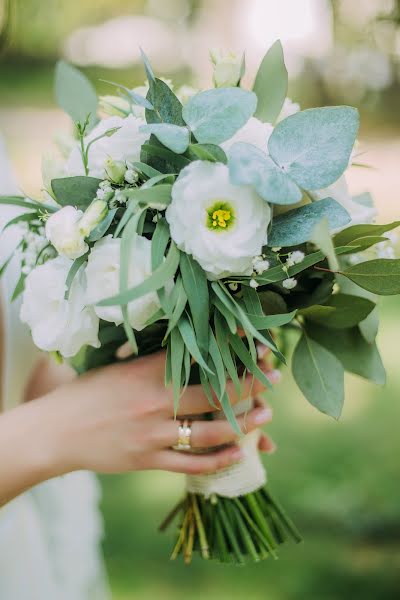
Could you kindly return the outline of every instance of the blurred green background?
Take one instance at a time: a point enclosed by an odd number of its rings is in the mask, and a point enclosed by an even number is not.
[[[50,148],[55,135],[70,128],[68,120],[55,106],[52,91],[54,62],[61,56],[81,67],[91,77],[100,93],[113,93],[99,78],[110,79],[133,86],[142,84],[145,75],[139,61],[138,46],[144,47],[158,73],[172,79],[177,86],[184,82],[201,87],[210,84],[209,46],[246,50],[247,66],[246,82],[250,85],[260,58],[277,37],[282,38],[291,77],[290,96],[303,106],[343,103],[356,105],[361,111],[360,151],[364,162],[372,168],[353,168],[349,177],[352,192],[373,191],[382,222],[399,216],[400,176],[400,2],[393,0],[166,0],[84,0],[77,2],[57,0],[3,0],[0,4],[0,21],[3,26],[0,62],[0,133],[5,137],[21,188],[31,195],[40,191],[40,155]],[[280,560],[239,569],[195,561],[190,569],[167,560],[171,538],[157,533],[156,526],[183,489],[182,477],[159,472],[103,477],[105,528],[104,550],[115,600],[146,600],[153,597],[168,600],[226,599],[311,600],[390,600],[400,597],[400,387],[398,342],[400,338],[399,299],[384,299],[379,343],[388,372],[388,384],[382,389],[354,377],[347,377],[346,407],[339,423],[321,415],[308,405],[294,386],[288,369],[270,398],[275,420],[268,430],[278,445],[278,452],[266,460],[271,487],[291,512],[305,537],[303,545],[283,547]]]

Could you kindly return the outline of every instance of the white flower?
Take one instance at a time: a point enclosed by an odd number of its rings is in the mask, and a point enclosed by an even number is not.
[[[304,260],[305,256],[304,252],[298,251],[292,251],[294,252],[290,252],[286,261],[286,267],[291,267],[302,262]]]
[[[249,186],[235,186],[230,183],[227,165],[196,160],[182,170],[172,189],[172,200],[166,211],[166,217],[170,225],[171,236],[181,250],[193,256],[206,272],[209,279],[217,279],[233,274],[251,274],[253,269],[252,262],[254,256],[259,255],[266,240],[267,229],[271,214],[269,205]]]
[[[120,247],[121,239],[107,235],[96,243],[90,253],[86,270],[87,284],[86,300],[88,304],[93,304],[95,312],[99,318],[120,325],[123,321],[122,312],[120,306],[101,307],[96,305],[101,300],[117,294],[119,290],[120,258]],[[129,264],[128,287],[132,287],[140,284],[151,275],[151,242],[142,236],[136,236],[132,244],[132,254]],[[128,311],[129,321],[132,327],[139,331],[143,329],[147,320],[161,307],[156,293],[152,292],[128,304]]]
[[[66,285],[66,278],[73,262],[61,256],[33,269],[26,279],[21,310],[21,320],[29,325],[31,329],[34,343],[41,349],[45,351],[58,351],[65,357],[72,357],[85,345],[99,347],[98,333],[99,321],[92,308],[85,306],[84,298],[85,292],[85,273],[83,268],[76,274],[71,286],[68,300],[65,299]]]
[[[72,206],[66,206],[61,209],[50,216],[46,222],[45,231],[46,237],[49,241],[56,249],[60,255],[72,259],[78,258],[87,252],[88,246],[84,239],[84,235],[80,232],[79,223],[83,213]]]
[[[232,51],[225,52],[219,49],[210,50],[210,57],[214,67],[213,80],[215,87],[236,87],[240,80],[242,75],[243,58],[235,53],[231,52]]]
[[[257,289],[258,285],[259,286],[258,282],[254,279],[251,279],[249,283],[250,287],[254,289]]]
[[[220,144],[220,145],[226,153],[236,142],[242,142],[252,144],[265,152],[269,152],[267,146],[269,138],[273,131],[273,126],[269,123],[264,123],[255,117],[251,117],[244,126],[237,131],[231,138]]]
[[[139,177],[139,176],[136,170],[129,168],[128,168],[125,173],[125,181],[128,183],[132,185],[136,183],[138,181]]]
[[[131,115],[125,118],[115,116],[104,119],[95,127],[85,139],[85,146],[96,138],[115,128],[120,128],[110,136],[105,135],[93,143],[89,148],[88,163],[90,176],[104,179],[107,177],[106,166],[106,161],[110,158],[114,161],[129,162],[140,161],[140,153],[142,144],[148,139],[149,135],[140,132],[139,129],[144,124],[143,120]],[[78,143],[71,153],[67,162],[66,169],[70,176],[85,175],[80,149]]]
[[[278,123],[279,122],[296,113],[300,111],[300,104],[293,102],[290,98],[286,97],[280,113],[276,122]]]
[[[265,259],[263,255],[258,256],[254,257],[252,262],[254,271],[258,274],[262,274],[265,271],[269,269],[270,265],[269,261]]]
[[[371,223],[377,215],[377,211],[375,207],[365,206],[353,200],[349,192],[345,175],[342,175],[336,182],[325,188],[313,191],[312,194],[315,199],[323,199],[329,197],[335,200],[345,208],[351,217],[351,225],[366,223]],[[348,223],[345,227],[349,227]]]
[[[282,281],[282,285],[285,289],[290,290],[297,286],[297,281],[295,278],[291,277],[288,278]]]

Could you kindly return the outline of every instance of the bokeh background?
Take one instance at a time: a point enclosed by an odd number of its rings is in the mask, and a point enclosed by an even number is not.
[[[60,56],[81,67],[91,77],[100,93],[113,93],[100,79],[110,79],[133,87],[145,81],[139,58],[139,45],[146,50],[158,74],[171,79],[177,87],[184,82],[196,86],[210,85],[211,69],[207,56],[210,46],[246,51],[247,67],[246,83],[251,84],[259,60],[277,37],[283,41],[290,78],[290,97],[304,107],[340,103],[356,105],[361,111],[360,149],[365,167],[354,167],[349,177],[352,192],[373,191],[381,222],[400,216],[400,0],[106,0],[3,0],[0,4],[0,22],[8,28],[1,38],[0,75],[0,132],[5,137],[21,188],[28,194],[40,193],[40,156],[49,149],[55,135],[70,128],[69,120],[55,106],[52,87],[54,64]],[[106,527],[104,549],[115,600],[146,600],[152,598],[167,600],[227,599],[310,600],[392,600],[400,597],[400,380],[399,373],[400,301],[388,298],[383,301],[379,343],[388,371],[388,383],[382,389],[354,377],[347,376],[347,402],[340,423],[318,414],[295,389],[288,369],[270,399],[274,412],[274,422],[269,428],[279,451],[266,460],[272,489],[285,503],[304,534],[305,544],[283,548],[280,560],[240,569],[195,561],[190,569],[167,560],[171,540],[155,531],[169,505],[179,497],[183,486],[181,477],[154,472],[102,478]]]

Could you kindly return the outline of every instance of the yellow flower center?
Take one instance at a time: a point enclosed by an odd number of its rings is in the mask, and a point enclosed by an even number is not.
[[[226,230],[233,224],[234,220],[234,212],[232,206],[228,202],[220,201],[216,201],[211,207],[207,209],[207,228],[215,230]]]

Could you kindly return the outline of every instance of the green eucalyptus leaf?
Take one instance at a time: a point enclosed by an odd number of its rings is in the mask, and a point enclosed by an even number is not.
[[[155,109],[152,110],[146,109],[145,114],[147,124],[160,123],[167,123],[179,126],[185,126],[185,123],[182,117],[182,105],[179,100],[167,84],[160,79],[156,78],[153,80],[149,80],[149,91],[147,95],[147,98]]]
[[[155,82],[155,76],[149,60],[147,56],[144,52],[142,48],[140,48],[141,57],[145,68],[146,75],[150,84]]]
[[[377,259],[353,265],[340,273],[361,287],[369,291],[378,295],[395,295],[400,294],[400,259]]]
[[[292,360],[292,370],[295,381],[308,401],[320,411],[337,419],[341,416],[344,399],[344,370],[342,364],[334,355],[304,333],[295,348]]]
[[[140,132],[154,134],[162,144],[177,154],[181,154],[186,151],[189,145],[190,138],[190,134],[187,127],[175,125],[170,123],[154,123],[140,126]]]
[[[33,209],[37,211],[46,211],[51,213],[56,212],[59,208],[53,205],[48,205],[44,203],[35,201],[30,199],[27,200],[24,196],[0,196],[0,205],[9,205],[21,207],[29,209]]]
[[[209,344],[208,334],[209,330],[209,295],[207,278],[204,271],[198,263],[190,256],[182,251],[180,258],[180,270],[182,278],[184,290],[188,299],[191,315],[196,333],[198,343],[203,355],[207,356]]]
[[[58,105],[71,117],[74,122],[83,124],[89,116],[89,126],[93,127],[97,120],[97,111],[98,101],[96,92],[93,86],[83,73],[71,65],[63,61],[59,61],[56,66],[55,81],[55,95]]]
[[[212,330],[209,327],[208,336],[209,342],[209,346],[208,350],[211,361],[209,364],[215,372],[216,381],[217,389],[213,386],[217,394],[218,399],[221,403],[223,397],[225,393],[226,383],[226,376],[224,363],[222,358],[220,349],[217,343]]]
[[[368,343],[361,334],[357,327],[349,329],[337,330],[333,331],[315,323],[307,322],[306,327],[307,335],[313,339],[338,358],[346,371],[358,375],[375,383],[381,385],[385,383],[386,377],[385,370],[379,352],[375,343]]]
[[[364,320],[375,309],[375,304],[368,299],[363,297],[340,293],[332,295],[327,304],[317,307],[312,307],[301,310],[301,314],[313,322],[318,323],[326,327],[336,329],[347,329],[355,326]],[[323,309],[331,309],[327,312],[321,311],[312,311],[316,308]]]
[[[274,123],[278,117],[280,113],[287,94],[288,82],[288,75],[284,60],[283,49],[280,40],[277,40],[266,53],[261,63],[257,73],[253,89],[257,96],[258,101],[255,116],[259,119],[264,122]]]
[[[226,370],[235,387],[235,390],[238,397],[241,397],[241,387],[236,365],[234,362],[228,340],[226,334],[226,326],[224,318],[217,309],[214,313],[215,335],[217,344]]]
[[[195,144],[189,144],[189,155],[194,157],[192,158],[197,161],[197,159],[211,162],[220,162],[226,164],[228,159],[223,149],[217,145],[213,144]]]
[[[279,168],[269,156],[264,152],[251,144],[242,142],[238,142],[231,147],[228,153],[228,163],[231,182],[236,185],[252,185],[263,199],[268,202],[274,204],[293,204],[299,202],[302,197],[302,192],[299,187],[283,170]]]
[[[162,173],[156,169],[146,164],[139,161],[137,161],[132,163],[133,168],[134,168],[142,173],[146,176],[150,178],[152,178],[159,175],[162,175]]]
[[[318,223],[325,217],[328,221],[330,231],[346,225],[351,219],[347,211],[336,201],[331,198],[327,198],[300,207],[289,211],[274,218],[271,230],[268,239],[268,246],[273,247],[298,245],[311,240],[313,230]]]
[[[334,237],[334,242],[336,246],[343,246],[355,242],[359,243],[364,238],[379,236],[400,226],[400,221],[396,221],[391,223],[382,225],[372,224],[360,224],[351,226],[338,233]]]
[[[152,158],[161,159],[166,160],[168,167],[169,172],[170,170],[169,166],[171,165],[179,171],[192,162],[185,156],[176,154],[167,148],[161,145],[157,145],[153,143],[146,143],[142,145],[142,152]]]
[[[180,275],[178,275],[175,285],[171,293],[170,300],[170,304],[172,307],[172,313],[169,318],[167,330],[165,334],[163,344],[174,327],[177,325],[185,309],[188,300],[183,286],[182,279]]]
[[[21,273],[21,274],[11,296],[11,302],[14,302],[23,292],[25,288],[25,282],[27,275],[23,273]]]
[[[234,135],[248,120],[254,113],[258,99],[255,94],[239,88],[220,88],[200,92],[193,96],[183,108],[183,118],[195,136],[198,142],[203,143],[220,144]]]
[[[257,363],[253,359],[249,350],[245,345],[242,339],[236,334],[234,335],[230,332],[227,333],[229,342],[234,352],[246,368],[248,372],[253,374],[263,385],[269,388],[272,387],[271,383],[263,371],[258,367]]]
[[[97,191],[102,180],[96,178],[84,176],[76,176],[74,177],[69,177],[54,179],[51,182],[51,186],[57,203],[63,206],[72,205],[84,211],[96,197]]]
[[[359,119],[357,110],[351,107],[342,106],[308,109],[290,116],[277,124],[268,142],[269,154],[279,167],[301,187],[308,190],[321,189],[335,182],[347,168],[358,130]]]
[[[154,111],[154,108],[150,102],[145,98],[139,94],[123,85],[112,81],[101,79],[102,82],[107,83],[116,87],[123,91],[128,98],[131,103]]]
[[[335,251],[332,240],[330,235],[330,231],[329,224],[327,217],[324,217],[320,222],[315,225],[312,231],[310,241],[314,243],[324,254],[326,256],[331,270],[336,271],[339,269],[339,264],[336,256]]]
[[[176,326],[171,332],[170,340],[171,354],[171,375],[173,391],[174,407],[174,417],[176,417],[179,407],[179,402],[181,394],[181,386],[182,372],[185,349],[185,345],[178,328]]]
[[[210,369],[206,363],[198,346],[194,330],[189,320],[186,316],[182,316],[178,323],[178,327],[184,342],[191,355],[201,368],[209,374],[214,375],[214,372]]]

